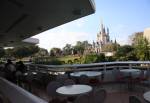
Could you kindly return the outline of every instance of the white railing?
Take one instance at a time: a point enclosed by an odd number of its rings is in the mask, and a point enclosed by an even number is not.
[[[116,62],[105,62],[99,63],[85,64],[81,64],[65,65],[50,65],[34,64],[29,64],[27,65],[29,70],[31,70],[31,68],[32,66],[34,70],[37,70],[37,68],[39,72],[41,70],[47,72],[45,71],[58,72],[74,71],[87,70],[93,70],[104,69],[102,70],[107,71],[107,69],[116,68],[146,68],[146,69],[150,68],[150,61],[118,61]]]
[[[3,94],[8,98],[11,103],[47,103],[47,102],[32,94],[25,90],[20,87],[19,87],[16,85],[12,83],[1,77],[0,78],[0,92],[2,92],[2,94]]]

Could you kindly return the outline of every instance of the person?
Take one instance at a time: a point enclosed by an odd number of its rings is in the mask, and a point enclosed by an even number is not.
[[[4,68],[5,74],[6,79],[11,80],[9,81],[15,82],[15,74],[16,70],[15,66],[10,59],[8,59],[6,64],[5,65],[5,70]]]
[[[16,69],[16,70],[22,72],[20,73],[25,73],[27,68],[26,67],[23,63],[24,62],[20,61],[15,64],[17,64]]]

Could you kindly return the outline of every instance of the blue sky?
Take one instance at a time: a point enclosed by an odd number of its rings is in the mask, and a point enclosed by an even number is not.
[[[95,0],[96,7],[96,11],[95,14],[90,15],[73,21],[69,23],[62,25],[47,31],[39,34],[35,36],[34,37],[39,39],[40,41],[39,46],[46,49],[51,50],[49,49],[53,47],[57,47],[61,48],[64,47],[66,43],[70,44],[75,45],[76,41],[82,41],[87,40],[90,42],[95,41],[97,33],[100,31],[100,23],[102,18],[104,25],[110,29],[110,37],[113,41],[116,38],[117,41],[122,45],[129,43],[128,40],[129,35],[133,34],[135,32],[142,31],[146,28],[150,27],[150,0]]]

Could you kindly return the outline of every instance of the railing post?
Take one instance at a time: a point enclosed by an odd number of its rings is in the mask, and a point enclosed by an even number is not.
[[[104,73],[106,73],[106,64],[104,64]]]
[[[31,70],[30,69],[30,65],[27,65],[27,71]]]
[[[129,69],[132,69],[132,64],[129,64]]]

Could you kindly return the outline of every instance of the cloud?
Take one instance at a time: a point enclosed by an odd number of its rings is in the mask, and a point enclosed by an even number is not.
[[[113,39],[116,39],[119,44],[122,45],[130,44],[129,41],[129,37],[133,32],[133,31],[129,26],[122,24],[118,24],[112,28],[111,29],[111,33],[113,37]]]
[[[85,32],[69,32],[61,30],[60,31],[54,32],[54,31],[52,32],[48,31],[35,36],[34,37],[39,39],[40,41],[39,46],[48,50],[49,50],[54,47],[56,47],[63,48],[67,43],[70,44],[75,45],[76,41],[81,41],[88,40],[89,38],[89,34]]]
[[[76,41],[81,41],[88,40],[92,37],[91,36],[89,33],[85,32],[82,31],[85,29],[78,31],[79,27],[80,29],[84,28],[85,23],[85,19],[81,18],[82,19],[75,20],[69,23],[65,24],[62,25],[52,29],[39,34],[35,36],[32,37],[37,38],[40,40],[39,46],[48,50],[49,50],[53,47],[57,47],[61,48],[65,46],[67,43],[70,44],[75,45]]]

